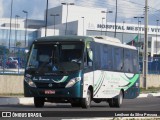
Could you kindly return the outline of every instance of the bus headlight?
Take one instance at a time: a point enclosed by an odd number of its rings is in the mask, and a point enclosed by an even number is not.
[[[30,87],[36,87],[35,83],[29,78],[27,78],[23,79],[27,82]]]
[[[68,84],[64,87],[67,88],[72,87],[74,84],[81,80],[81,77],[77,77],[72,79],[67,83]]]

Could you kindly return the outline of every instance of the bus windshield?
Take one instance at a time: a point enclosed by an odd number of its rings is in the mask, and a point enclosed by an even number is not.
[[[44,42],[46,43],[37,43],[33,44],[31,49],[29,58],[26,69],[30,70],[34,70],[37,73],[53,73],[57,72],[66,73],[75,71],[80,70],[81,65],[83,56],[83,52],[84,46],[82,42],[62,42],[48,43]]]

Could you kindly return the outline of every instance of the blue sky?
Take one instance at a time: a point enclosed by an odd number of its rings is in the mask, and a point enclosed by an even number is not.
[[[31,19],[44,19],[44,11],[46,7],[46,0],[13,0],[13,18],[15,15],[19,15],[21,18],[25,18],[25,16],[23,12],[22,14],[22,10],[24,10],[28,11],[30,20]],[[137,23],[137,20],[132,17],[137,16],[143,16],[144,12],[144,8],[145,0],[118,0],[118,22],[121,22],[125,21],[128,23]],[[49,1],[49,8],[60,5],[63,2],[72,2],[76,4],[74,5],[89,7],[93,7],[98,8],[96,7],[108,8],[108,10],[110,10],[114,12],[112,15],[107,15],[109,16],[108,21],[113,22],[114,22],[115,12],[115,1],[117,0],[48,0]],[[156,24],[156,20],[158,19],[160,20],[159,13],[160,15],[159,5],[160,7],[160,0],[148,0],[149,4],[149,24]],[[10,15],[10,6],[11,0],[0,0],[0,17],[9,17]]]

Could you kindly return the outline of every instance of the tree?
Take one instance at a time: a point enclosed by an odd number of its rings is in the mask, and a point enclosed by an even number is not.
[[[23,44],[19,41],[16,42],[16,47],[19,47]]]

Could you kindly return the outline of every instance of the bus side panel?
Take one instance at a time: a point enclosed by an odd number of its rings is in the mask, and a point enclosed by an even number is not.
[[[94,82],[94,98],[112,98],[118,96],[120,92],[120,90],[123,90],[124,92],[124,98],[136,98],[139,94],[139,74],[127,74],[118,72],[114,72],[102,71],[98,70],[100,71],[95,71]]]
[[[86,98],[87,94],[87,91],[90,86],[92,87],[93,85],[93,78],[94,80],[93,75],[93,71],[87,71],[89,72],[85,71],[84,73],[83,80],[83,93],[82,91],[83,95],[83,98]],[[92,91],[91,90],[91,92],[92,92]]]
[[[94,98],[112,98],[118,95],[120,91],[120,89],[118,89],[118,88],[120,81],[116,79],[120,79],[119,78],[115,76],[119,74],[117,74],[114,72],[110,72],[101,70],[97,70],[96,72],[95,70],[94,76],[95,80],[94,78]]]

